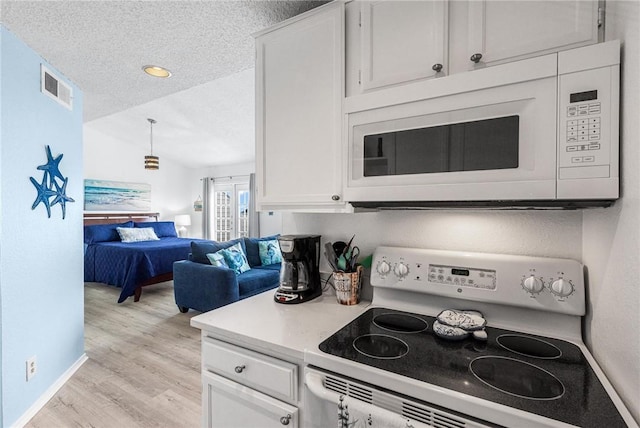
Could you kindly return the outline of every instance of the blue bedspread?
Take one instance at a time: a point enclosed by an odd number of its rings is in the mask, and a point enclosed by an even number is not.
[[[88,245],[85,252],[84,271],[84,281],[89,282],[99,282],[117,286],[122,288],[118,303],[121,303],[134,294],[138,285],[156,276],[172,272],[173,262],[187,259],[190,252],[190,242],[195,241],[203,241],[188,238],[164,237],[157,241],[151,241],[124,243],[119,241],[103,242]]]

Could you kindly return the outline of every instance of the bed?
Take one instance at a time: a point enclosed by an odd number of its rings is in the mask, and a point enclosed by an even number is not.
[[[139,301],[142,293],[142,287],[173,279],[173,262],[187,259],[190,252],[190,243],[196,239],[177,237],[173,222],[158,222],[158,213],[148,213],[132,214],[122,213],[102,214],[84,214],[85,233],[84,282],[98,282],[121,287],[121,292],[117,303],[121,303],[133,295],[135,302]],[[152,227],[160,240],[137,242],[121,242],[116,227]]]

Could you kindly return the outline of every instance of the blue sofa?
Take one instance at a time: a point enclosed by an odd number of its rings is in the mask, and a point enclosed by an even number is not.
[[[192,242],[189,260],[176,261],[173,266],[173,276],[175,301],[180,311],[184,313],[190,309],[205,312],[277,287],[279,283],[280,263],[263,266],[260,259],[257,241],[277,239],[277,235],[263,238],[242,238],[225,242],[208,241],[204,242]],[[232,246],[239,242],[247,257],[248,264],[252,269],[237,275],[232,269],[225,267],[212,266],[206,255]]]

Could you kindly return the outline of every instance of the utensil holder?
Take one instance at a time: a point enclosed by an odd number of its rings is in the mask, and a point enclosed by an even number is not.
[[[355,272],[333,272],[334,281],[334,285],[338,302],[344,305],[355,305],[359,303],[360,299],[360,294],[362,279],[363,267],[359,265]]]

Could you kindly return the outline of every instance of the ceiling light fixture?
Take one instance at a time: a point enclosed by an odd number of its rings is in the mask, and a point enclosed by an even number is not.
[[[145,169],[152,170],[159,170],[159,158],[153,155],[153,125],[157,121],[148,117],[148,120],[150,124],[150,138],[151,154],[145,156],[145,162],[144,160]]]
[[[143,71],[149,75],[156,77],[163,78],[167,78],[171,76],[172,74],[170,71],[164,68],[159,66],[150,65],[146,65],[142,67]]]

